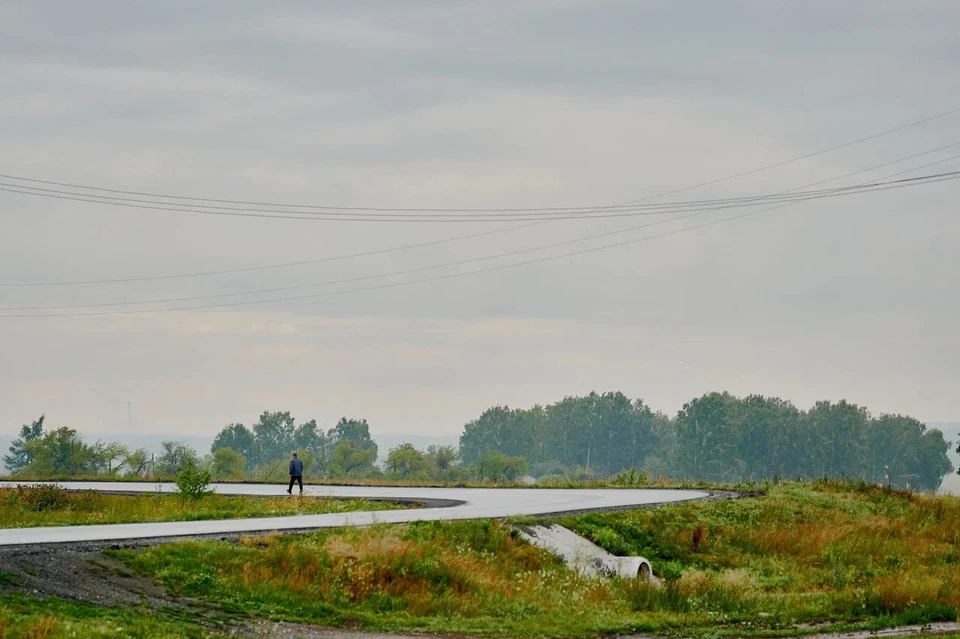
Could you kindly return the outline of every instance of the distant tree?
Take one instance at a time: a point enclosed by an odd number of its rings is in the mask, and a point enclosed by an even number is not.
[[[409,443],[403,443],[390,450],[385,463],[385,467],[388,474],[401,479],[430,479],[430,461],[422,452]]]
[[[4,456],[3,460],[6,468],[10,473],[16,473],[22,470],[28,466],[32,460],[32,456],[27,449],[26,444],[28,442],[40,439],[43,435],[43,427],[45,416],[42,414],[40,418],[29,425],[23,425],[20,430],[19,437],[12,442],[9,448],[9,454]]]
[[[738,454],[745,470],[745,478],[756,480],[778,476],[794,476],[804,465],[798,463],[806,457],[794,444],[797,438],[802,413],[789,402],[776,398],[769,398],[758,395],[752,395],[743,399],[731,398],[728,402],[728,417],[735,425],[738,441]]]
[[[106,443],[98,441],[94,446],[97,469],[99,473],[112,476],[118,474],[121,469],[125,466],[130,453],[127,447],[117,442],[108,442]]]
[[[317,426],[316,420],[311,420],[297,426],[294,432],[293,441],[295,448],[300,454],[302,460],[307,452],[312,458],[312,470],[316,473],[322,472],[327,462],[329,440],[323,430]]]
[[[537,405],[530,409],[511,409],[506,406],[497,406],[487,410],[477,419],[466,425],[460,439],[460,456],[466,464],[475,461],[485,452],[496,451],[509,456],[522,456],[536,461],[543,457],[547,434],[547,415],[543,407]]]
[[[224,427],[216,436],[211,447],[211,453],[215,453],[219,448],[229,448],[239,453],[247,459],[251,458],[255,447],[255,441],[253,432],[242,424],[236,423]]]
[[[141,448],[129,453],[124,463],[129,475],[138,476],[144,476],[147,472],[151,458],[150,455],[145,448]]]
[[[710,393],[685,404],[676,417],[678,470],[685,476],[710,481],[731,481],[743,476],[743,471],[737,451],[738,437],[734,421],[727,411],[733,398],[727,393]]]
[[[812,471],[811,476],[843,476],[853,478],[863,478],[867,470],[867,426],[871,416],[865,408],[842,400],[836,403],[825,401],[819,401],[805,414],[802,426],[809,431],[808,452],[812,457],[809,465]]]
[[[338,422],[335,427],[328,431],[327,437],[330,445],[334,447],[345,441],[349,442],[354,449],[368,451],[373,450],[375,460],[378,451],[378,447],[371,437],[368,422],[364,419],[350,419],[343,417]]]
[[[377,452],[376,448],[357,448],[347,439],[342,439],[332,450],[327,468],[327,474],[330,478],[363,476],[370,473],[375,468],[373,464],[376,459]]]
[[[511,457],[496,451],[490,451],[483,454],[471,467],[478,479],[496,481],[514,481],[524,476],[527,472],[527,461],[522,457]]]
[[[919,453],[916,458],[916,467],[917,483],[909,487],[916,489],[931,491],[937,491],[946,475],[951,472],[953,466],[947,454],[950,444],[946,442],[941,431],[934,429],[927,430],[924,425],[917,446]]]
[[[74,476],[91,475],[97,473],[97,453],[94,447],[86,444],[76,430],[64,427],[48,432],[41,438],[28,441],[25,447],[32,460],[28,466],[21,471],[25,474],[48,477],[53,476]]]
[[[196,451],[182,442],[176,441],[164,441],[161,445],[162,451],[160,455],[156,460],[155,471],[158,475],[173,477],[177,476],[183,468],[189,464],[198,460]]]
[[[437,471],[441,473],[450,469],[459,463],[459,453],[456,447],[450,446],[438,446],[432,445],[427,448],[426,457],[428,462],[435,466]]]
[[[245,473],[245,460],[243,455],[237,451],[226,447],[216,448],[212,455],[211,471],[214,478],[220,480],[230,479],[235,480],[243,478]]]
[[[289,412],[269,412],[265,411],[261,415],[258,422],[253,426],[254,444],[253,465],[260,466],[274,460],[287,458],[295,448],[294,436],[296,428],[294,419]]]

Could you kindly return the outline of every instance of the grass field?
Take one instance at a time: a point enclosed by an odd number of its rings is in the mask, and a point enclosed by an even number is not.
[[[659,588],[629,580],[597,581],[574,575],[557,559],[516,539],[505,521],[434,522],[246,538],[238,542],[194,541],[107,552],[137,574],[159,582],[175,595],[207,602],[228,618],[260,618],[371,630],[420,631],[495,637],[573,637],[636,633],[694,636],[794,636],[805,632],[886,627],[957,619],[960,604],[960,498],[910,494],[860,484],[823,482],[774,484],[764,495],[739,500],[684,503],[658,508],[570,517],[558,520],[615,553],[646,555],[665,584]],[[156,624],[158,636],[187,636],[201,627],[147,616],[141,622]],[[70,617],[34,608],[19,627],[51,616],[73,624],[80,612],[69,609]],[[27,602],[0,597],[0,618]],[[94,623],[97,608],[83,608],[84,623]],[[125,612],[102,610],[113,619]]]
[[[960,499],[911,494],[846,483],[788,484],[771,487],[767,495],[740,500],[678,504],[660,508],[566,518],[562,522],[617,554],[644,554],[666,582],[662,589],[627,581],[597,582],[572,574],[555,559],[515,539],[506,526],[493,522],[428,523],[250,539],[239,545],[211,541],[163,545],[136,552],[122,551],[118,556],[136,570],[154,576],[175,591],[269,617],[330,625],[357,624],[371,630],[414,630],[500,636],[565,636],[646,631],[741,635],[789,630],[800,624],[831,623],[839,627],[882,626],[957,619],[960,596]]]
[[[273,498],[267,497],[227,496],[213,494],[196,501],[185,499],[175,494],[118,495],[93,491],[71,492],[50,486],[0,488],[0,528],[14,528],[46,526],[205,520],[349,512],[370,510],[374,511],[401,508],[396,504],[356,499],[343,500],[317,497],[286,496]]]

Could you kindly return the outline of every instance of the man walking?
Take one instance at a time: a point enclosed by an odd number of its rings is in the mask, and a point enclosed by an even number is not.
[[[294,451],[289,466],[290,481],[287,493],[292,495],[292,490],[295,482],[299,483],[300,494],[303,495],[303,462],[298,458],[298,454]]]

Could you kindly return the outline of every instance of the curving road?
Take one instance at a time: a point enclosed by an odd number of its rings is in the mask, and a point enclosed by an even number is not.
[[[226,535],[278,531],[299,531],[311,529],[431,520],[485,519],[521,516],[534,516],[647,506],[708,498],[712,493],[695,490],[623,489],[491,489],[334,486],[306,486],[304,495],[422,502],[427,507],[415,509],[224,520],[0,529],[0,546],[122,541],[165,538]],[[71,490],[94,490],[123,493],[176,492],[174,484],[115,482],[64,482],[59,485]],[[278,496],[285,494],[286,485],[268,484],[214,484],[216,492],[227,495]]]

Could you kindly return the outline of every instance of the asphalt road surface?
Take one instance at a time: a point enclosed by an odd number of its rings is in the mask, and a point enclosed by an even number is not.
[[[361,498],[424,503],[424,508],[371,512],[359,512],[225,520],[0,529],[0,546],[120,541],[147,539],[226,535],[278,531],[299,531],[311,529],[431,520],[457,520],[549,515],[640,507],[709,498],[712,493],[695,490],[633,489],[496,489],[330,486],[305,486],[304,495],[346,498]],[[71,490],[92,490],[127,493],[176,492],[176,486],[168,483],[94,482],[62,482],[58,485]],[[286,494],[286,484],[214,484],[217,493],[227,495],[279,496]]]

